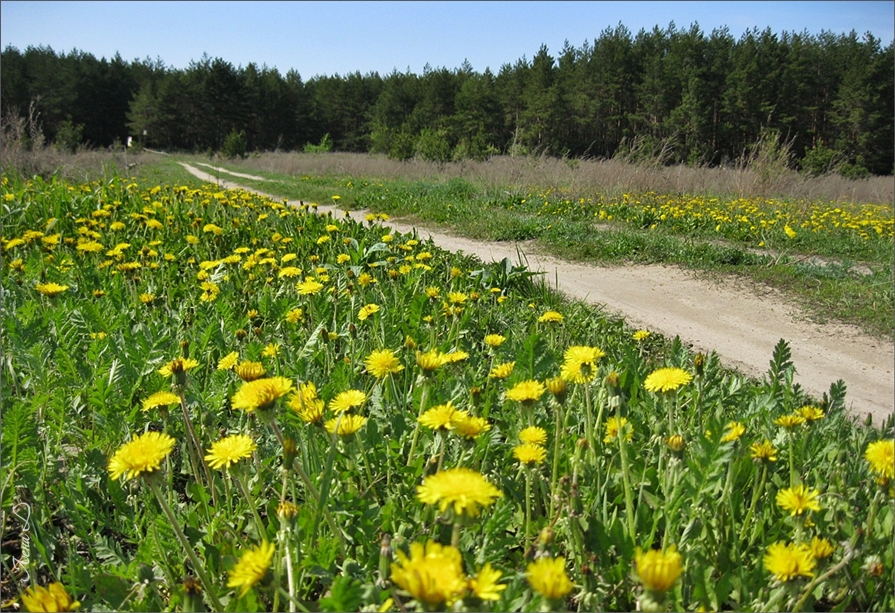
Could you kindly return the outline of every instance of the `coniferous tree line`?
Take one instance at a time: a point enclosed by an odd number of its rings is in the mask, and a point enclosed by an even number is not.
[[[611,157],[624,150],[662,156],[666,162],[716,165],[735,160],[768,133],[788,144],[802,168],[820,172],[842,163],[854,173],[893,173],[895,62],[892,42],[885,46],[872,36],[796,33],[752,29],[736,40],[725,27],[705,35],[696,24],[684,30],[673,25],[633,34],[622,25],[604,30],[599,37],[576,48],[567,43],[555,58],[543,45],[532,58],[479,73],[466,62],[456,69],[425,67],[421,75],[402,72],[316,76],[304,82],[295,70],[285,73],[252,63],[245,67],[205,56],[179,71],[152,60],[126,62],[118,55],[108,61],[77,50],[63,55],[47,47],[7,48],[2,51],[0,101],[4,113],[23,113],[35,102],[47,138],[67,146],[109,147],[132,136],[147,147],[172,150],[217,151],[236,134],[248,150],[294,150],[325,141],[341,151],[385,153],[396,159],[421,158],[442,161],[510,153],[581,157]]]

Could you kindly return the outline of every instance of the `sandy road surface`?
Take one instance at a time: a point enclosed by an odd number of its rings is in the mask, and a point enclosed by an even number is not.
[[[566,295],[603,306],[607,311],[623,316],[630,325],[655,331],[672,338],[678,336],[695,350],[707,352],[714,350],[726,366],[733,367],[748,375],[758,376],[767,371],[774,347],[781,337],[789,343],[797,372],[795,381],[818,399],[839,378],[847,384],[846,402],[853,414],[862,418],[871,413],[876,426],[895,411],[895,345],[874,339],[849,326],[812,324],[798,317],[798,310],[773,293],[761,296],[737,287],[733,281],[716,282],[699,279],[686,270],[668,266],[640,266],[604,267],[571,263],[540,255],[517,243],[475,241],[420,227],[390,221],[385,224],[400,232],[416,231],[422,238],[431,237],[440,248],[477,255],[484,262],[499,261],[506,257],[518,262],[518,250],[522,252],[530,269],[545,272],[545,281]],[[183,164],[195,177],[231,188],[249,189]],[[362,221],[366,212],[351,211],[352,218]],[[331,211],[334,207],[320,206],[318,212]]]

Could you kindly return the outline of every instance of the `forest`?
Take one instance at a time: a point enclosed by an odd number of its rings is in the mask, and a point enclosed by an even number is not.
[[[264,65],[235,66],[225,59],[204,56],[184,69],[169,68],[160,60],[99,59],[78,49],[63,54],[43,45],[19,50],[8,45],[2,52],[0,102],[4,122],[29,114],[38,119],[48,140],[65,149],[121,147],[131,135],[136,146],[174,151],[217,152],[233,155],[275,150],[338,151],[383,153],[392,158],[444,161],[533,154],[572,158],[650,157],[671,165],[720,166],[734,163],[765,137],[772,134],[792,152],[792,168],[814,174],[836,171],[848,177],[892,175],[895,83],[893,47],[868,34],[802,33],[752,29],[735,39],[725,27],[706,34],[696,24],[680,29],[673,23],[634,34],[621,24],[576,48],[567,42],[555,58],[543,44],[533,56],[477,73],[468,62],[454,69],[425,67],[422,74],[407,72],[302,76],[292,69],[285,74]]]

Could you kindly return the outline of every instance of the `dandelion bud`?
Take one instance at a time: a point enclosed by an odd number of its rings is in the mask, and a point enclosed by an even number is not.
[[[547,388],[551,393],[559,404],[564,404],[567,394],[567,382],[561,377],[554,377],[544,382]]]
[[[386,533],[382,538],[380,543],[379,562],[379,568],[380,580],[384,582],[388,580],[391,560],[392,556],[392,550],[390,544],[390,538]]]
[[[705,355],[701,353],[697,353],[694,357],[694,364],[697,376],[702,376],[704,373],[704,369]]]
[[[872,413],[868,413],[864,421],[864,425],[868,427],[869,427],[873,424]]]
[[[237,329],[235,333],[237,340],[241,340],[245,339],[248,334],[244,329]]]
[[[294,519],[297,515],[299,511],[299,507],[293,503],[288,501],[281,501],[277,507],[277,516],[281,522],[285,522]]]
[[[608,373],[605,379],[605,383],[610,392],[612,396],[618,396],[620,393],[620,387],[619,376],[616,371],[612,371]]]
[[[354,323],[350,323],[349,327],[349,331],[352,337],[352,338],[356,338],[357,334],[357,329]]]
[[[190,342],[190,341],[185,339],[180,342],[180,345],[182,352],[185,357],[188,357],[188,353],[187,353]]]
[[[677,454],[681,452],[685,446],[685,441],[683,437],[679,434],[675,434],[666,438],[665,441],[667,445],[671,451]]]
[[[291,437],[285,437],[283,443],[283,465],[287,470],[291,468],[297,455],[297,442]]]
[[[329,334],[328,330],[324,327],[325,328],[321,328],[320,335],[321,338],[326,344],[329,340]]]
[[[187,576],[182,583],[183,593],[183,611],[204,611],[205,607],[201,597],[202,589],[201,583],[194,576]]]
[[[539,544],[543,546],[549,545],[554,542],[555,536],[555,531],[551,527],[547,526],[540,531],[539,538]]]
[[[576,444],[578,448],[583,449],[587,449],[589,446],[587,439],[582,437],[582,438],[577,439]]]

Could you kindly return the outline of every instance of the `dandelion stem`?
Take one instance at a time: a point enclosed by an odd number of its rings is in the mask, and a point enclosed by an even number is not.
[[[624,427],[619,427],[617,435],[619,443],[620,459],[624,488],[626,511],[626,517],[629,536],[632,543],[636,543],[636,533],[634,511],[631,482],[629,476],[629,469],[626,452]]]
[[[414,457],[414,454],[418,440],[421,425],[419,419],[422,415],[425,409],[428,393],[428,383],[426,380],[422,386],[419,413],[416,422],[407,461],[408,466],[412,465]]]
[[[554,448],[552,472],[550,495],[551,495],[549,516],[553,518],[556,508],[556,503],[559,497],[557,492],[559,469],[560,441],[564,434],[563,423],[563,408],[562,404],[557,403],[554,433]]]
[[[746,533],[759,498],[763,492],[767,474],[767,466],[763,465],[760,479],[755,482],[751,503],[746,515],[741,525],[740,540],[742,542],[746,535]]]
[[[204,567],[193,550],[183,532],[172,510],[155,482],[152,478],[144,479],[149,485],[153,492],[183,548],[190,560],[201,581],[207,595],[215,611],[222,611],[225,609],[218,599],[215,591],[205,572]]]
[[[250,493],[247,482],[247,477],[241,469],[240,467],[236,467],[235,474],[236,480],[243,495],[252,512],[258,533],[258,538],[263,539],[266,533],[264,526]]]

